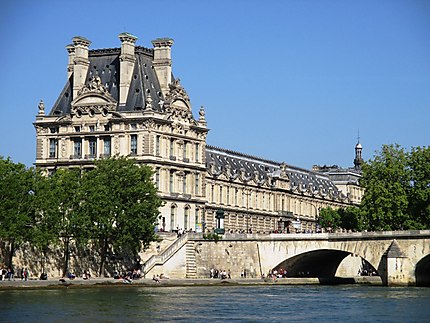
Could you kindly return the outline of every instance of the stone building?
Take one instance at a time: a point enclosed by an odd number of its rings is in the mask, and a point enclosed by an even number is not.
[[[90,41],[82,37],[74,37],[71,45],[65,46],[68,52],[67,81],[54,106],[46,114],[43,100],[39,105],[39,112],[34,123],[36,131],[36,167],[44,169],[49,174],[59,167],[71,167],[92,168],[94,160],[119,155],[131,156],[138,163],[151,166],[154,171],[154,181],[165,204],[160,211],[159,229],[168,231],[178,228],[192,229],[199,231],[204,228],[211,230],[217,226],[216,210],[223,209],[225,214],[218,221],[223,221],[225,230],[237,232],[250,231],[256,232],[283,231],[292,229],[315,230],[319,209],[326,206],[343,207],[360,201],[361,193],[353,191],[359,183],[351,181],[337,181],[335,175],[322,169],[311,171],[281,163],[207,145],[206,140],[208,131],[204,108],[200,108],[197,119],[192,112],[190,98],[178,79],[172,73],[171,48],[174,40],[166,38],[154,40],[150,49],[135,45],[137,37],[122,32],[119,36],[121,48],[89,50]],[[359,177],[359,171],[354,173]]]

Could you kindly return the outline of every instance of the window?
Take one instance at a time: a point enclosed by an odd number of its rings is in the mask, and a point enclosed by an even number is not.
[[[195,229],[197,229],[197,224],[200,223],[199,218],[199,210],[197,207],[195,210]]]
[[[104,137],[104,155],[106,156],[110,156],[111,154],[111,139],[110,137],[106,137],[105,139]]]
[[[160,137],[158,134],[156,137],[156,141],[155,148],[156,146],[155,152],[156,156],[159,156],[160,154]]]
[[[160,187],[160,170],[158,167],[156,170],[156,183],[155,183],[157,188],[159,189]]]
[[[227,190],[226,197],[226,204],[229,205],[230,199],[230,191],[228,186],[226,189]]]
[[[223,188],[221,185],[219,188],[219,203],[222,204],[223,202]]]
[[[187,157],[187,142],[184,142],[183,147],[183,159],[185,160]]]
[[[170,141],[170,157],[173,157],[174,155],[174,141],[172,138]]]
[[[81,158],[82,154],[82,143],[81,139],[75,139],[74,144],[74,158]]]
[[[186,194],[187,192],[187,174],[184,174],[183,179],[183,194]]]
[[[195,145],[195,161],[198,162],[199,160],[199,145],[197,142]]]
[[[89,127],[89,131],[91,132],[95,132],[95,127],[96,126],[92,125],[90,126]]]
[[[239,189],[235,188],[234,203],[235,206],[239,205],[238,204],[238,190]]]
[[[104,131],[110,131],[111,129],[109,124],[105,124],[107,125],[104,125]]]
[[[80,126],[76,126],[74,127],[75,131],[76,132],[80,132],[81,128]]]
[[[214,185],[211,185],[211,202],[214,202]]]
[[[134,122],[132,125],[131,123],[131,128],[132,130],[136,130],[137,128],[137,126]]]
[[[170,171],[169,185],[169,189],[170,193],[173,193],[174,191],[174,175],[173,171]]]
[[[55,127],[51,127],[50,129],[50,133],[53,133],[51,134],[56,133],[58,132],[58,129]]]
[[[185,207],[184,212],[184,229],[187,230],[188,228],[189,211],[189,207]]]
[[[90,158],[94,158],[96,156],[97,152],[97,143],[96,138],[90,138],[89,141],[89,156]]]
[[[175,221],[176,209],[175,205],[173,205],[171,206],[170,223],[170,230],[173,231],[175,227]]]
[[[137,155],[137,136],[138,135],[134,134],[132,135],[131,136],[131,154],[133,155]]]
[[[52,139],[54,138],[50,139],[49,140],[49,157],[51,158],[55,158],[56,156],[57,139]]]
[[[195,178],[195,195],[199,195],[199,173],[196,173]]]

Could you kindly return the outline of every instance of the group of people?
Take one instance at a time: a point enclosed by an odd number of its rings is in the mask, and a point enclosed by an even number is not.
[[[227,271],[221,269],[221,270],[216,269],[212,268],[210,270],[210,278],[228,279],[231,279],[231,273],[230,269]]]
[[[10,280],[15,280],[15,273],[13,269],[14,268],[8,268],[7,271],[4,267],[3,269],[0,269],[0,280],[7,280],[12,281]],[[29,271],[27,267],[23,267],[20,271],[20,276],[21,280],[23,280],[27,281],[29,277]]]
[[[127,283],[131,283],[134,280],[140,279],[142,277],[142,273],[140,269],[136,268],[135,269],[127,271],[121,272],[115,271],[113,277],[115,279],[123,279],[123,281]]]
[[[170,277],[165,276],[162,272],[160,275],[156,274],[158,275],[153,275],[152,281],[153,279],[156,283],[160,283],[160,280],[163,279],[167,279]]]

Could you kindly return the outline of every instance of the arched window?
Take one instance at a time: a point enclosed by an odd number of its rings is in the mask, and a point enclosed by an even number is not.
[[[189,212],[190,208],[187,204],[187,206],[185,206],[184,213],[184,229],[186,230],[190,229],[188,228],[189,222]]]
[[[176,204],[172,204],[171,206],[170,221],[170,229],[172,232],[175,228],[176,209]]]

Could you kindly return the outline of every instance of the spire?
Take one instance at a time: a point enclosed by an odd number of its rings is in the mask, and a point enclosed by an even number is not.
[[[355,169],[360,170],[361,170],[361,166],[363,161],[362,156],[362,146],[360,142],[360,138],[359,131],[358,129],[357,145],[356,143],[355,150],[355,156],[354,163]]]

